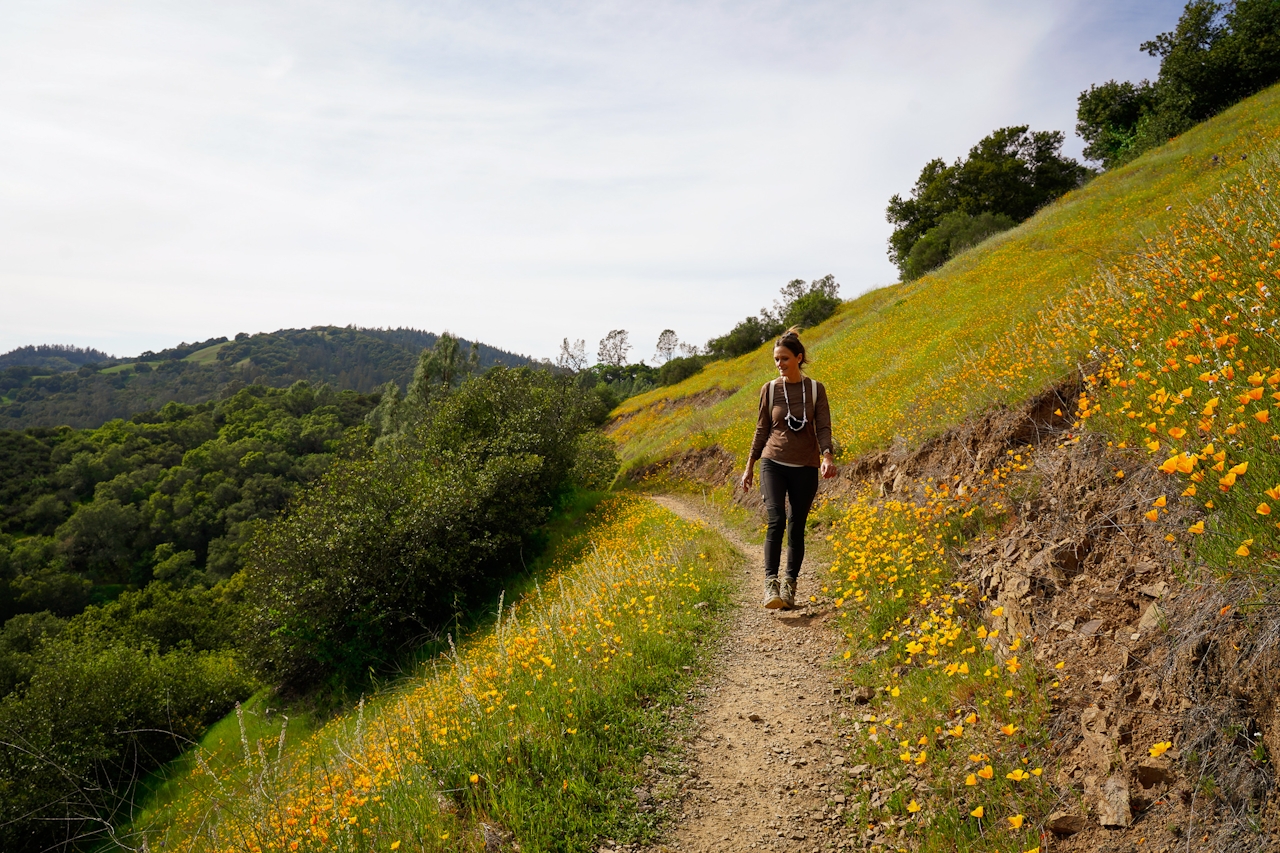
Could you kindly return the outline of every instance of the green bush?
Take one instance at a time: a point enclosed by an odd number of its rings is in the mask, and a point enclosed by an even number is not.
[[[708,359],[734,358],[753,351],[792,326],[808,328],[820,323],[831,315],[839,305],[839,286],[833,275],[828,275],[808,283],[801,279],[792,280],[780,289],[781,301],[775,302],[773,309],[763,309],[757,317],[747,317],[725,335],[710,340],[705,349]]]
[[[699,372],[705,364],[712,360],[710,356],[695,355],[691,356],[672,358],[659,368],[659,384],[663,386],[675,384]]]
[[[105,644],[117,641],[136,648],[153,648],[162,653],[178,649],[201,651],[228,650],[234,648],[243,611],[243,578],[239,575],[212,588],[199,586],[176,588],[162,582],[153,583],[141,590],[125,592],[112,602],[99,606],[90,607],[69,622],[67,636],[80,642]]]
[[[183,649],[162,654],[153,649],[136,648],[117,643],[98,645],[59,638],[40,644],[27,687],[0,700],[0,849],[19,852],[85,846],[128,815],[139,774],[185,750],[208,724],[221,717],[253,690],[253,681],[230,652],[199,652]]]
[[[709,356],[713,359],[725,359],[737,357],[753,351],[782,332],[785,328],[780,320],[763,311],[759,317],[749,316],[735,325],[731,331],[724,335],[709,340],[706,347]]]
[[[973,145],[967,156],[949,165],[939,157],[925,164],[908,198],[894,194],[886,208],[886,218],[896,227],[889,239],[889,256],[907,280],[907,263],[914,246],[947,215],[957,212],[976,215],[986,212],[1003,215],[1017,222],[1024,221],[1045,205],[1083,184],[1092,172],[1060,151],[1065,137],[1060,131],[1030,131],[1027,125],[1000,128]]]
[[[155,578],[174,586],[210,586],[240,570],[241,551],[257,526],[278,513],[298,488],[316,479],[348,443],[358,445],[368,441],[362,422],[376,400],[299,382],[286,390],[249,386],[218,402],[191,406],[176,403],[92,430],[0,431],[0,582],[0,620],[19,613],[48,610],[71,617],[91,602],[108,600],[122,589],[143,587]]]
[[[841,302],[838,296],[839,286],[833,275],[829,274],[823,278],[813,281],[807,285],[801,279],[794,280],[781,290],[785,301],[777,306],[783,328],[788,328],[797,326],[803,329],[818,325],[832,315]]]
[[[397,661],[427,636],[435,635],[477,596],[494,594],[494,584],[519,565],[554,503],[569,487],[580,447],[579,438],[597,418],[598,396],[571,377],[524,369],[495,368],[436,401],[419,430],[377,447],[362,458],[338,463],[286,516],[266,526],[249,547],[246,581],[249,615],[242,643],[263,675],[291,689],[307,689],[319,683],[351,684]]]
[[[65,621],[46,611],[41,613],[21,614],[8,620],[0,631],[0,696],[6,695],[27,683],[33,675],[37,655],[44,642],[61,634],[65,626]]]
[[[593,430],[580,435],[576,443],[574,462],[570,475],[572,483],[579,488],[589,491],[602,491],[609,488],[621,467],[614,441],[599,431]]]
[[[0,742],[0,849],[9,850],[73,846],[65,839],[100,832],[123,807],[140,776],[177,754],[209,724],[254,690],[255,682],[241,667],[231,647],[239,619],[241,584],[237,578],[214,587],[175,588],[156,582],[139,591],[127,591],[106,605],[92,606],[68,621],[47,612],[16,615],[0,629]]]
[[[614,405],[621,401],[640,394],[645,393],[658,386],[648,378],[637,376],[638,377],[625,378],[607,383],[606,386],[612,399],[616,401]]]
[[[48,566],[31,574],[19,575],[9,584],[9,591],[12,597],[4,608],[5,612],[30,612],[51,611],[60,616],[71,616],[83,609],[89,603],[92,586],[90,580]]]
[[[991,236],[1015,226],[1014,220],[1006,215],[988,212],[973,215],[959,211],[943,215],[938,224],[925,233],[910,250],[903,272],[904,280],[912,280],[940,266],[947,261]]]

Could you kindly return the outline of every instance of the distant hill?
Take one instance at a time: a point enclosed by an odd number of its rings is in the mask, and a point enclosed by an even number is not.
[[[113,357],[104,352],[89,348],[61,345],[30,345],[15,349],[0,356],[0,369],[12,367],[28,367],[37,368],[43,372],[52,372],[59,373],[76,371],[81,365],[113,361]]]
[[[327,326],[218,338],[175,346],[158,352],[147,351],[132,359],[118,359],[96,350],[62,346],[26,346],[0,356],[0,429],[62,426],[93,429],[106,421],[160,408],[168,402],[197,403],[220,398],[250,383],[284,388],[299,380],[327,384],[336,389],[369,393],[391,380],[404,388],[410,380],[422,349],[434,346],[437,334],[410,328],[384,329]],[[478,343],[480,366],[531,364],[531,358]]]

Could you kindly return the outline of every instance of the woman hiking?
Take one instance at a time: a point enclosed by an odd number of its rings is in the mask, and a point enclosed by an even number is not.
[[[761,388],[757,425],[751,453],[740,483],[744,492],[751,490],[757,458],[761,461],[761,489],[769,520],[764,547],[765,583],[764,607],[772,609],[795,607],[796,582],[804,555],[805,523],[818,488],[819,478],[833,478],[837,472],[833,461],[829,404],[824,386],[803,374],[802,368],[807,362],[806,350],[799,337],[799,327],[790,328],[777,339],[773,353],[779,376]],[[785,577],[778,582],[784,528],[787,532],[787,561]],[[789,519],[783,500],[790,504]]]

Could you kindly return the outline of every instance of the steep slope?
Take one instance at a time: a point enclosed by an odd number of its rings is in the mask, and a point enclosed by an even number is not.
[[[594,849],[601,836],[641,843],[652,838],[661,816],[635,792],[657,776],[671,725],[711,641],[720,635],[739,557],[724,540],[701,524],[687,522],[652,501],[629,494],[608,497],[554,543],[545,561],[495,602],[495,614],[468,637],[457,624],[446,640],[436,638],[437,655],[391,686],[301,738],[291,735],[289,719],[257,702],[214,731],[171,768],[132,827],[116,832],[123,848],[213,851],[550,851]]]
[[[871,850],[1271,850],[1280,844],[1280,782],[1273,758],[1280,748],[1280,624],[1273,615],[1279,548],[1271,507],[1280,501],[1280,468],[1271,409],[1280,407],[1280,316],[1272,289],[1280,241],[1278,91],[1273,88],[1123,169],[1102,176],[1025,224],[912,285],[883,288],[854,301],[809,335],[814,375],[829,385],[844,470],[815,519],[836,552],[814,597],[838,610],[847,647],[836,663],[868,706],[848,714],[849,762],[865,770],[847,782],[845,818]],[[622,405],[610,426],[635,481],[654,487],[695,487],[726,504],[749,443],[756,387],[773,373],[765,350]]]
[[[994,402],[1014,402],[1072,370],[1077,353],[1064,353],[1003,389],[974,384],[948,388],[943,399],[936,399],[947,377],[963,370],[963,361],[1053,301],[1063,299],[1098,270],[1137,251],[1144,237],[1160,233],[1244,171],[1268,142],[1280,137],[1280,89],[1270,89],[1125,167],[1108,172],[1041,211],[1029,221],[986,242],[916,282],[877,289],[845,304],[834,317],[808,333],[806,344],[812,355],[812,375],[829,385],[838,442],[851,455],[886,446],[899,437],[915,444]],[[714,363],[684,382],[629,399],[618,409],[612,430],[625,461],[635,467],[668,458],[677,452],[714,446],[740,460],[750,445],[750,415],[759,385],[773,375],[765,349],[738,359]],[[916,416],[926,409],[932,416],[926,421]]]

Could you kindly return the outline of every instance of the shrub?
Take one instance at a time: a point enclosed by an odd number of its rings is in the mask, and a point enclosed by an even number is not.
[[[579,436],[575,450],[575,460],[570,475],[575,486],[591,491],[599,491],[607,489],[612,483],[618,472],[620,464],[614,442],[601,432],[592,430]]]
[[[773,309],[763,309],[757,317],[748,317],[739,323],[727,334],[710,340],[706,347],[707,360],[733,358],[752,352],[784,331],[788,327],[797,325],[806,328],[816,325],[831,315],[840,304],[838,294],[839,286],[833,275],[828,275],[808,283],[801,279],[793,279],[780,289],[781,301],[775,301]]]
[[[386,668],[426,635],[436,633],[472,599],[516,566],[558,497],[570,487],[571,473],[579,459],[579,438],[590,426],[599,400],[573,379],[525,369],[496,368],[435,402],[417,431],[386,443],[362,458],[340,463],[286,516],[267,526],[249,547],[246,581],[249,616],[243,642],[259,671],[287,687],[304,690],[326,680],[336,685],[354,683],[372,668]]]
[[[839,285],[831,274],[805,285],[801,279],[794,280],[781,290],[785,301],[777,306],[782,327],[794,327],[809,328],[817,325],[832,315],[841,302],[838,296]]]
[[[27,687],[0,700],[0,849],[16,851],[76,847],[97,836],[126,815],[139,774],[178,754],[210,723],[224,715],[253,689],[253,683],[229,652],[195,652],[184,649],[165,654],[115,643],[100,646],[57,639],[42,644]]]
[[[670,359],[659,368],[659,384],[663,386],[675,384],[699,372],[705,364],[712,360],[710,356],[695,355]]]
[[[1086,143],[1083,153],[1085,158],[1102,163],[1106,169],[1126,162],[1136,156],[1136,129],[1140,119],[1154,108],[1157,100],[1153,86],[1147,81],[1137,84],[1112,80],[1079,93],[1076,132]]]
[[[607,388],[612,398],[618,402],[651,390],[657,386],[651,380],[645,377],[638,376],[630,378],[626,378],[607,383]]]
[[[7,613],[15,610],[29,612],[51,611],[60,616],[70,616],[81,610],[89,602],[92,585],[90,581],[79,576],[52,568],[43,568],[30,575],[19,575],[9,585],[10,600],[0,605],[0,613]]]
[[[1160,59],[1160,70],[1155,83],[1144,80],[1139,83],[1109,81],[1079,93],[1076,132],[1087,142],[1083,155],[1111,169],[1180,134],[1196,124],[1280,80],[1280,6],[1270,0],[1238,0],[1226,4],[1210,0],[1191,0],[1185,7],[1174,29],[1140,45],[1143,52]]]
[[[1017,222],[1025,221],[1040,208],[1082,184],[1092,172],[1060,151],[1065,137],[1058,131],[1030,131],[1027,125],[1002,128],[988,135],[971,148],[967,156],[950,165],[941,159],[933,159],[923,168],[908,199],[895,194],[890,200],[886,212],[887,220],[896,227],[889,239],[889,256],[908,280],[907,263],[914,246],[948,214],[959,212],[974,214],[989,212],[1006,216]]]
[[[254,679],[242,669],[231,647],[240,604],[238,578],[211,588],[174,589],[162,582],[122,594],[115,602],[88,608],[68,621],[47,612],[14,616],[0,630],[0,717],[0,850],[74,847],[82,835],[93,839],[125,808],[139,777],[184,749],[202,730],[255,688]]]
[[[141,590],[124,592],[113,602],[88,608],[69,623],[67,635],[81,642],[118,642],[136,648],[153,648],[162,653],[182,648],[198,651],[228,650],[234,647],[243,606],[242,596],[243,578],[237,576],[212,588],[200,587],[175,588],[161,582],[152,583]]]
[[[0,630],[0,696],[6,695],[27,683],[33,674],[36,656],[46,639],[56,638],[65,626],[65,621],[46,611],[38,613],[21,614],[8,620]]]
[[[995,234],[1013,227],[1015,223],[1011,217],[1001,214],[986,212],[975,215],[957,211],[943,216],[938,224],[925,233],[910,250],[903,272],[904,280],[915,279]]]
[[[711,359],[724,359],[737,357],[753,351],[785,329],[780,320],[771,316],[766,312],[761,312],[761,317],[748,317],[738,323],[728,334],[709,340],[706,349]]]

